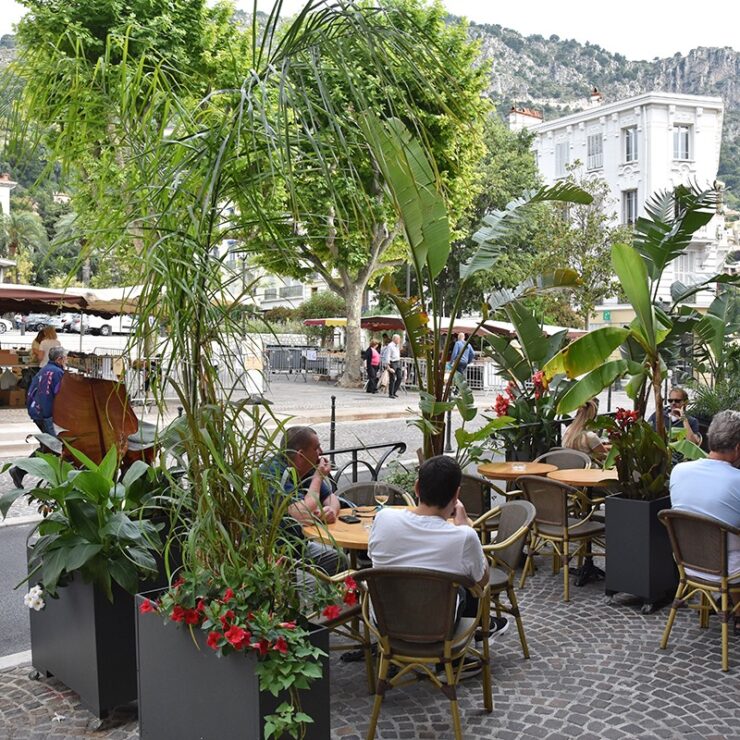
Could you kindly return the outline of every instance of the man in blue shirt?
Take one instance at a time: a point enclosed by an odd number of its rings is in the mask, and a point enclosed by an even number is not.
[[[455,364],[455,361],[459,358],[456,370],[464,379],[467,367],[475,358],[475,352],[471,344],[466,344],[466,335],[462,332],[457,335],[457,340],[454,344],[450,360],[453,368]]]
[[[64,375],[67,356],[66,350],[60,346],[49,349],[49,362],[34,376],[28,391],[26,400],[27,412],[41,432],[57,437],[53,422],[53,409],[54,399],[60,389],[63,375]],[[9,471],[12,479],[17,488],[22,489],[25,471],[13,465]]]
[[[664,411],[664,424],[670,438],[671,431],[682,429],[685,433],[685,439],[700,446],[702,439],[697,418],[686,415],[685,410],[688,403],[688,395],[684,388],[674,387],[670,391],[667,398],[668,406]],[[656,424],[656,415],[654,412],[647,421],[655,428]]]
[[[708,458],[678,464],[673,468],[670,479],[670,490],[671,504],[674,509],[682,510],[713,518],[733,527],[740,528],[740,446],[740,412],[728,410],[715,415],[708,431],[708,440],[710,451]],[[728,570],[731,581],[740,581],[740,536],[728,534]],[[736,605],[740,603],[740,594],[736,591],[732,593]],[[736,629],[740,618],[740,613],[736,612]],[[692,574],[687,567],[687,573]]]

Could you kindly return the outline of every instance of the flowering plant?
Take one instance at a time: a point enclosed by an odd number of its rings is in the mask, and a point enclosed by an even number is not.
[[[268,577],[268,570],[282,569],[285,577],[289,577],[287,563],[256,564],[251,574],[224,573],[233,586],[224,587],[223,582],[205,571],[184,573],[160,597],[153,599],[146,598],[140,603],[139,612],[157,614],[167,621],[204,633],[206,645],[220,657],[231,653],[252,654],[257,658],[256,668],[261,690],[269,691],[276,696],[281,692],[289,692],[293,701],[281,703],[275,715],[266,717],[265,738],[285,732],[297,737],[301,724],[312,721],[309,716],[299,711],[296,696],[297,690],[307,688],[311,680],[321,677],[322,669],[319,660],[326,653],[309,642],[309,633],[299,614],[289,620],[268,601],[259,604],[259,593],[264,594],[264,578]],[[342,610],[339,601],[351,606],[358,602],[358,587],[353,578],[347,577],[339,587],[324,584],[317,593],[314,603],[328,619],[336,618]]]
[[[608,436],[611,448],[604,463],[604,467],[616,466],[622,492],[629,499],[652,500],[666,495],[671,463],[670,449],[663,438],[657,433],[649,423],[639,417],[639,412],[618,408],[614,417],[605,415],[597,417],[590,425],[594,428],[604,429]]]
[[[30,589],[24,597],[24,605],[35,611],[41,611],[45,606],[45,602],[42,597],[43,589],[39,584]]]

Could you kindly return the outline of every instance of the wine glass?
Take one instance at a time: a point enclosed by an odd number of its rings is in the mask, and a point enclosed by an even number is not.
[[[376,484],[374,490],[374,498],[380,509],[386,504],[390,496],[390,492],[388,486],[384,484]]]

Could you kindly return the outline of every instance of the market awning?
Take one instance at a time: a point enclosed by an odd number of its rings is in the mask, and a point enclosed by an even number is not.
[[[0,283],[0,313],[17,312],[23,313],[34,312],[54,312],[60,310],[80,310],[85,308],[87,302],[82,296],[63,291],[17,284]]]

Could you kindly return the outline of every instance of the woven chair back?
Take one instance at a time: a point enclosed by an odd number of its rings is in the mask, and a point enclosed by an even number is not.
[[[552,449],[536,458],[533,462],[540,462],[554,465],[559,469],[587,469],[591,467],[592,461],[588,455],[578,450],[562,448]]]
[[[662,510],[658,515],[661,522],[667,527],[675,559],[680,564],[710,576],[726,576],[728,564],[727,559],[727,530],[719,521],[688,512],[677,510]]]
[[[404,497],[404,490],[397,486],[376,481],[352,484],[337,491],[337,495],[346,501],[357,506],[368,506],[376,504],[375,498],[375,492],[378,485],[384,486],[389,494],[387,505],[396,506],[403,506],[407,503]]]
[[[527,527],[526,531],[514,542],[503,549],[496,552],[496,559],[504,563],[512,571],[518,566],[525,543],[527,539],[527,534],[536,515],[536,510],[533,504],[525,500],[508,502],[502,505],[498,529],[494,543],[505,541],[522,527]]]
[[[559,527],[563,529],[567,528],[568,520],[568,493],[575,490],[568,485],[554,480],[538,476],[522,476],[517,479],[516,484],[522,491],[525,499],[535,506],[536,512],[535,523],[542,525],[550,525]]]
[[[472,519],[476,519],[491,508],[491,485],[487,480],[478,476],[463,473],[461,482],[459,499],[463,504],[468,515]]]
[[[394,567],[390,568],[376,568],[359,571],[355,577],[358,582],[364,582],[367,586],[371,601],[376,625],[381,636],[394,640],[418,643],[438,643],[451,638],[455,628],[454,618],[459,585],[469,587],[474,585],[470,579],[463,576],[423,569]]]

